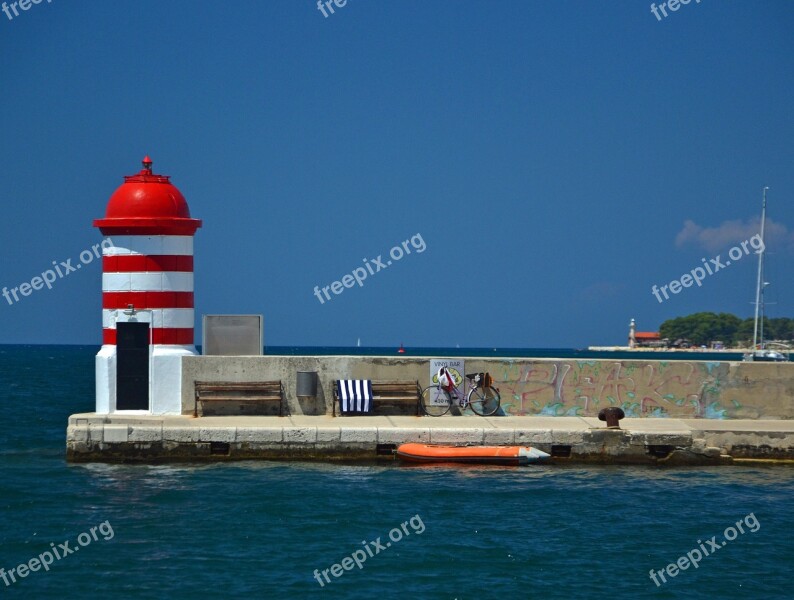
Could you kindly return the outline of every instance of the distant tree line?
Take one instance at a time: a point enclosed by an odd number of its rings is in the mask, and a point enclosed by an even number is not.
[[[677,340],[688,340],[691,344],[699,346],[704,345],[709,346],[712,342],[721,341],[727,346],[751,347],[753,339],[754,318],[747,318],[743,320],[733,314],[723,313],[702,312],[668,320],[662,323],[659,330],[660,338],[668,338],[672,344]],[[764,340],[794,341],[794,319],[788,318],[764,318],[763,333]]]

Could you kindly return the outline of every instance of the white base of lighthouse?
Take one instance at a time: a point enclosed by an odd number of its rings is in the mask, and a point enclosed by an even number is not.
[[[96,357],[96,413],[101,414],[133,414],[178,415],[182,414],[182,357],[198,354],[194,346],[170,345],[162,345],[150,346],[149,361],[148,410],[139,410],[129,411],[117,409],[117,347],[113,345],[103,345]]]

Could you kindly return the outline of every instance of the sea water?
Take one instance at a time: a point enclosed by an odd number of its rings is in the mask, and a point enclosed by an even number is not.
[[[790,570],[794,560],[794,469],[760,467],[670,468],[529,466],[517,468],[335,464],[267,461],[212,464],[135,465],[68,465],[64,459],[67,415],[93,410],[93,347],[0,346],[0,400],[4,409],[0,425],[0,563],[9,585],[0,576],[0,598],[195,598],[199,597],[516,599],[537,598],[793,598]]]

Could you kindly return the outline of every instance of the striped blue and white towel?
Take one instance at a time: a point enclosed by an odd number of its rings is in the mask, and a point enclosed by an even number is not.
[[[340,406],[340,410],[342,414],[366,414],[371,412],[372,408],[372,385],[371,380],[337,380],[337,387]]]

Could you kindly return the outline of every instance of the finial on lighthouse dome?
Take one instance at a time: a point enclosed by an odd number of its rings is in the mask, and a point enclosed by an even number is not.
[[[194,235],[196,230],[201,226],[201,220],[191,218],[188,204],[179,189],[171,183],[169,176],[154,174],[152,170],[153,161],[147,154],[142,161],[143,169],[137,174],[124,176],[124,183],[112,194],[107,205],[105,218],[94,220],[94,226],[98,227],[104,235]]]

